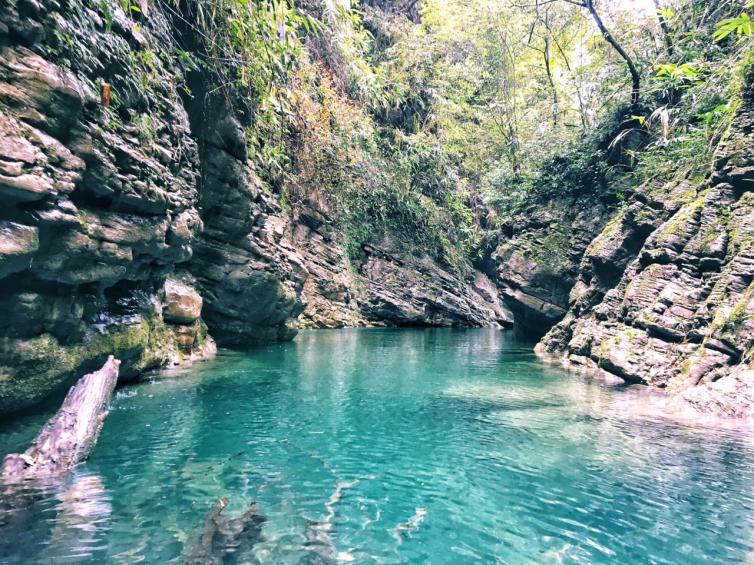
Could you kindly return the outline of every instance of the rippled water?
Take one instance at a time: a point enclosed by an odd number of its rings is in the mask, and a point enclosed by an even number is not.
[[[39,491],[3,496],[0,517],[0,562],[183,562],[198,542],[207,513],[219,496],[231,500],[225,514],[240,514],[255,500],[266,520],[259,539],[240,554],[226,556],[226,562],[301,563],[473,563],[640,563],[751,562],[754,557],[754,440],[742,430],[708,429],[635,416],[628,391],[605,388],[536,361],[529,344],[517,342],[504,332],[488,330],[349,330],[304,332],[293,343],[262,348],[243,354],[229,353],[186,372],[120,390],[91,459],[63,483]],[[21,449],[33,435],[49,413],[0,427],[0,453]]]

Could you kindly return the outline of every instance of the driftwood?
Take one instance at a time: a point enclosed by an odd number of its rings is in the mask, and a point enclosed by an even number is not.
[[[235,554],[240,558],[252,549],[262,538],[262,527],[267,519],[259,512],[257,503],[252,503],[249,508],[244,514],[237,516],[225,516],[221,514],[229,501],[225,498],[221,498],[216,505],[212,508],[207,516],[203,530],[198,542],[192,550],[187,560],[188,565],[205,565],[222,564]]]
[[[96,372],[85,375],[71,388],[57,413],[45,424],[28,449],[22,454],[13,453],[6,456],[2,466],[2,478],[7,483],[15,483],[28,479],[45,479],[54,477],[84,461],[88,456],[96,441],[104,420],[108,413],[107,407],[117,381],[120,362],[111,355],[102,368]]]

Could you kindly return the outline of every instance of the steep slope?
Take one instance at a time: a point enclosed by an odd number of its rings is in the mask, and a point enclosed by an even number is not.
[[[192,242],[202,226],[196,206],[196,145],[189,134],[188,121],[172,79],[179,71],[169,63],[170,37],[159,29],[141,30],[120,11],[98,14],[73,1],[61,13],[56,3],[10,2],[0,14],[0,181],[2,237],[0,263],[3,325],[0,329],[0,412],[24,408],[62,386],[75,373],[86,370],[113,353],[123,359],[124,378],[173,360],[203,355],[211,350],[203,323],[199,320],[200,298],[184,285],[170,287],[199,306],[171,318],[168,312],[173,291],[164,291],[168,275],[192,281],[181,268],[192,256]]]
[[[501,229],[488,235],[485,242],[486,248],[483,269],[497,285],[502,296],[514,315],[516,326],[526,333],[539,338],[564,317],[569,306],[569,294],[579,275],[579,264],[595,233],[599,233],[610,217],[610,208],[598,194],[579,195],[534,202],[504,224]]]
[[[754,172],[753,101],[750,87],[746,87],[743,104],[732,125],[727,138],[719,147],[708,179],[699,184],[680,176],[666,186],[643,185],[629,202],[590,245],[582,259],[579,277],[571,292],[569,312],[544,338],[538,348],[545,353],[563,355],[568,363],[596,368],[629,382],[638,382],[665,388],[700,411],[747,417],[754,414],[754,373],[751,366],[754,341],[754,197]]]
[[[64,388],[73,376],[96,366],[111,353],[122,359],[121,378],[133,378],[145,370],[204,357],[215,350],[210,334],[222,345],[239,347],[293,337],[301,312],[304,326],[315,327],[366,325],[499,325],[511,322],[492,285],[470,269],[462,276],[409,245],[395,246],[387,239],[364,244],[362,261],[351,262],[329,210],[312,202],[295,210],[283,209],[279,195],[262,186],[251,157],[243,122],[208,78],[185,66],[179,53],[186,31],[160,3],[142,2],[140,10],[127,15],[117,0],[97,2],[12,0],[0,11],[0,215],[0,414],[23,409]]]

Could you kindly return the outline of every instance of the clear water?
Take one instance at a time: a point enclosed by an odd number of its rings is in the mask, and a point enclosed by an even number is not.
[[[219,496],[229,497],[228,515],[241,513],[255,500],[266,519],[260,540],[244,553],[226,556],[225,562],[252,563],[579,563],[744,563],[754,558],[754,439],[741,430],[708,429],[637,416],[630,408],[630,391],[605,388],[536,361],[529,344],[517,342],[504,332],[488,330],[350,330],[301,333],[293,343],[266,347],[242,354],[232,352],[173,377],[120,389],[91,459],[62,484],[43,491],[16,495],[12,504],[6,495],[0,521],[0,561],[11,563],[56,562],[129,563],[183,562],[199,538],[207,512]],[[47,414],[0,427],[0,451],[19,450],[32,437]]]

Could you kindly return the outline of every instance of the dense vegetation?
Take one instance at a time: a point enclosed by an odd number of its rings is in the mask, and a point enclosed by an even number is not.
[[[233,101],[248,115],[248,148],[265,186],[293,211],[308,201],[323,202],[345,236],[350,256],[357,259],[364,242],[385,232],[406,235],[452,267],[474,251],[481,227],[488,227],[532,200],[588,190],[601,179],[628,176],[628,182],[615,183],[614,197],[617,205],[633,187],[645,181],[660,182],[678,174],[703,176],[712,153],[737,105],[741,72],[730,72],[748,63],[752,4],[729,1],[592,1],[438,0],[350,3],[346,0],[218,0],[168,3],[163,6],[202,31],[205,43],[195,51],[176,54],[187,67],[207,70],[220,78],[220,84],[246,96]],[[130,5],[133,18],[142,17],[140,7]]]

